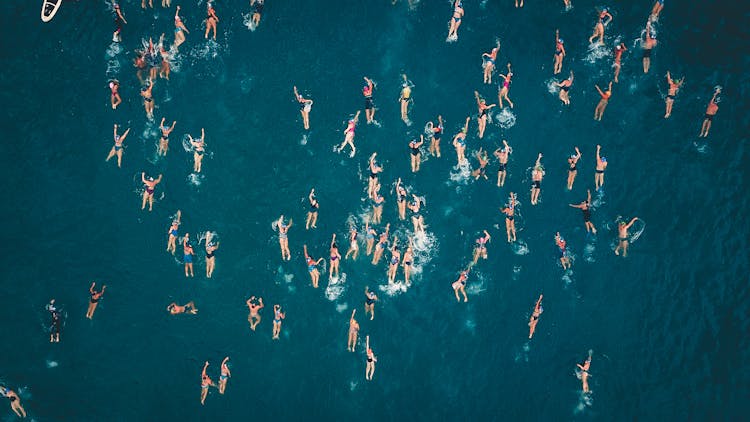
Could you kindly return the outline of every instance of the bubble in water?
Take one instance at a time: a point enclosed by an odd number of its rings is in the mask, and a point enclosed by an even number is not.
[[[46,360],[46,367],[49,368],[54,368],[58,366],[58,362],[51,360]]]
[[[196,187],[201,185],[204,178],[204,176],[196,173],[192,173],[187,176],[188,183],[193,186],[197,186]]]
[[[390,283],[392,284],[379,285],[379,291],[383,292],[389,296],[395,296],[408,290],[406,285],[403,283]]]
[[[493,116],[493,123],[500,127],[504,129],[508,129],[514,126],[516,122],[516,117],[510,108],[504,108]]]
[[[342,313],[349,308],[347,303],[336,304],[336,311],[340,313]]]
[[[471,167],[469,161],[465,160],[459,165],[453,167],[450,173],[450,181],[459,184],[467,184],[471,174]]]
[[[512,248],[514,253],[518,255],[524,255],[529,254],[530,250],[525,242],[521,241],[517,241],[511,244],[511,248]]]
[[[328,300],[333,301],[337,300],[346,290],[346,273],[342,273],[339,277],[334,277],[329,279],[329,283],[325,290],[325,295]]]

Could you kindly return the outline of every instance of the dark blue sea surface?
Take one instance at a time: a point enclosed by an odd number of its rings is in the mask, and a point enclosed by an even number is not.
[[[96,420],[243,420],[252,419],[307,420],[738,420],[747,414],[750,391],[750,349],[748,175],[748,5],[668,1],[655,28],[659,36],[648,75],[643,74],[637,42],[653,4],[645,0],[607,4],[615,19],[606,27],[606,48],[590,49],[587,41],[602,2],[575,1],[568,12],[560,0],[514,7],[512,1],[467,1],[457,43],[445,43],[451,3],[424,0],[411,10],[405,1],[367,0],[336,2],[267,0],[261,25],[253,32],[247,27],[248,1],[216,1],[219,34],[216,42],[203,39],[206,1],[174,1],[171,9],[141,9],[139,0],[121,1],[126,20],[121,43],[112,43],[112,7],[104,1],[65,1],[50,24],[39,21],[39,1],[0,1],[2,144],[0,166],[3,188],[0,321],[0,383],[18,391],[30,418],[41,421]],[[365,257],[342,261],[340,282],[330,285],[324,273],[318,290],[311,287],[301,247],[305,243],[314,257],[327,256],[331,235],[336,232],[343,255],[350,223],[362,228],[367,214],[367,158],[375,151],[385,169],[380,178],[386,200],[383,216],[404,245],[412,223],[398,220],[393,185],[398,177],[425,202],[426,236],[418,239],[413,284],[407,290],[387,285],[387,253],[377,268]],[[478,139],[473,119],[467,137],[467,157],[482,147],[491,152],[506,139],[513,148],[505,187],[495,187],[497,160],[488,165],[489,180],[472,180],[457,164],[450,139],[476,111],[473,90],[496,103],[497,85],[482,85],[481,53],[490,51],[497,38],[502,42],[497,69],[513,64],[512,109],[494,109],[484,139]],[[175,59],[170,80],[158,79],[154,87],[155,121],[146,119],[132,60],[145,39],[173,38],[173,17],[176,4],[190,33]],[[441,113],[445,121],[441,159],[426,156],[419,174],[410,173],[408,142]],[[362,76],[375,79],[376,125],[366,125],[363,113],[356,133],[357,156],[334,152],[349,118],[362,107]],[[179,245],[177,259],[164,251],[171,215],[182,210],[181,233],[191,232],[196,252],[195,278],[185,279]],[[596,236],[586,234],[580,212],[567,204],[581,202],[593,185],[596,145],[600,143],[609,163],[603,192],[594,193]],[[474,266],[468,282],[469,303],[457,303],[450,285],[470,260],[474,242],[484,229],[490,231],[489,258]],[[611,80],[611,49],[618,40],[627,44],[621,74],[601,123],[592,119],[600,88]],[[232,372],[225,396],[212,389],[204,406],[200,406],[200,371],[205,360],[215,381],[223,357],[229,356]],[[614,256],[617,218],[640,217],[627,259]],[[502,207],[511,191],[519,194],[518,243],[506,244]],[[66,313],[60,344],[49,344],[46,304],[53,297]],[[206,129],[207,152],[200,175],[192,175],[192,155],[180,143]],[[221,239],[213,278],[205,279],[205,250],[194,239],[210,230]],[[107,161],[114,123],[130,129],[121,169]],[[295,222],[289,232],[292,261],[281,261],[273,222],[282,214]],[[538,206],[529,205],[530,169],[541,151],[546,173]],[[140,210],[143,173],[163,176],[152,212]],[[685,79],[670,119],[663,119],[667,71]],[[400,121],[398,99],[403,72],[413,83],[410,127]],[[715,86],[724,88],[708,139],[696,137]],[[249,330],[245,299],[261,295],[267,305],[257,332]],[[156,156],[160,118],[177,121],[167,157]],[[308,192],[315,187],[321,206],[317,230],[304,231]],[[313,100],[310,132],[304,132],[291,86]],[[91,281],[108,286],[92,321],[84,318]],[[558,230],[567,240],[574,261],[571,272],[561,269],[553,238]],[[572,71],[576,72],[569,108],[561,105],[552,85]],[[354,354],[345,350],[350,310],[357,308],[361,339]],[[555,29],[559,29],[568,53],[561,75],[552,75]],[[591,394],[583,396],[575,368],[591,350]],[[583,152],[574,189],[566,191],[567,161],[575,145]],[[373,381],[365,381],[365,334],[379,360]],[[165,306],[193,300],[199,309],[197,316],[169,316]],[[533,339],[529,341],[527,322],[539,294],[545,307]],[[273,303],[286,310],[280,341],[271,340]],[[380,296],[373,322],[363,314],[365,285]],[[120,80],[123,105],[112,111],[106,82]],[[0,405],[3,421],[16,417]]]

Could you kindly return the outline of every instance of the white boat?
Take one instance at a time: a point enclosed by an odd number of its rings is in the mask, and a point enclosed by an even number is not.
[[[43,3],[41,11],[41,20],[46,23],[52,20],[59,8],[63,0],[43,0]]]

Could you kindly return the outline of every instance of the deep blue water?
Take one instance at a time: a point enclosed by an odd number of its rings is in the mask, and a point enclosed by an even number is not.
[[[4,138],[0,174],[5,182],[3,280],[5,294],[0,301],[0,382],[20,392],[25,409],[36,420],[124,420],[277,418],[283,420],[336,419],[623,420],[731,420],[746,414],[750,389],[748,267],[750,227],[747,217],[748,50],[747,7],[668,1],[657,27],[659,41],[648,76],[642,73],[639,48],[632,48],[652,5],[647,1],[610,3],[614,19],[605,32],[608,48],[619,38],[630,47],[602,123],[591,119],[599,97],[593,86],[609,82],[611,57],[589,52],[587,42],[599,4],[579,1],[566,13],[561,1],[515,9],[511,1],[467,1],[458,43],[446,44],[448,1],[422,1],[415,10],[384,0],[323,3],[268,1],[260,27],[255,32],[242,25],[248,2],[218,2],[219,34],[217,45],[202,39],[205,1],[182,2],[182,17],[190,31],[169,81],[158,80],[154,89],[156,123],[146,119],[131,58],[143,40],[165,33],[171,43],[174,8],[142,11],[137,0],[121,2],[127,21],[119,47],[111,42],[113,26],[109,7],[101,2],[65,1],[52,23],[40,23],[38,1],[2,1],[0,97]],[[425,216],[431,249],[419,252],[414,263],[421,269],[409,291],[388,295],[385,262],[374,268],[365,257],[340,264],[346,278],[341,292],[311,287],[301,251],[305,243],[314,257],[325,256],[332,232],[345,239],[350,222],[366,214],[367,156],[376,151],[383,166],[384,217],[403,240],[412,224],[398,221],[392,185],[397,177],[426,200]],[[491,49],[497,36],[502,44],[497,68],[513,62],[512,115],[497,116],[480,141],[471,122],[467,156],[481,146],[494,150],[504,138],[514,147],[505,188],[494,186],[496,162],[490,163],[489,181],[466,180],[458,174],[450,138],[475,111],[474,89],[495,102],[497,87],[483,85],[480,54]],[[197,246],[196,278],[184,279],[181,262],[164,252],[170,215],[181,208],[184,232],[216,231],[221,239],[214,279],[204,278],[204,248]],[[375,79],[378,127],[359,124],[355,159],[332,152],[350,115],[362,108],[362,75]],[[426,159],[417,175],[409,173],[408,141],[439,113],[446,119],[442,159]],[[592,217],[600,234],[587,237],[579,213],[566,204],[580,202],[593,185],[594,147],[599,142],[609,160],[605,185]],[[568,52],[561,77],[575,71],[570,107],[564,107],[550,90],[555,28],[559,28]],[[489,258],[476,266],[468,282],[469,303],[456,303],[450,285],[471,258],[473,243],[484,228],[490,231]],[[222,357],[230,355],[233,374],[224,397],[212,390],[203,408],[199,402],[200,369],[207,359],[215,381]],[[625,260],[613,255],[617,216],[642,218],[646,226]],[[186,133],[196,136],[206,127],[207,154],[200,178],[191,177],[192,155],[179,147]],[[500,212],[511,190],[519,196],[518,246],[507,245]],[[68,313],[60,344],[48,344],[46,303],[54,296]],[[110,149],[112,123],[131,128],[121,169],[103,161]],[[140,211],[140,172],[164,175],[152,213]],[[295,220],[289,233],[293,261],[281,262],[272,223],[281,213]],[[697,138],[705,108],[715,85],[723,86],[722,102],[707,141]],[[541,151],[546,172],[539,206],[529,205],[530,166]],[[669,120],[663,120],[666,70],[686,79]],[[410,128],[398,119],[398,97],[402,72],[414,83]],[[304,136],[292,90],[295,84],[314,101],[309,136]],[[167,158],[156,159],[158,120],[177,120]],[[261,294],[268,304],[257,332],[248,330],[246,298]],[[593,393],[584,400],[573,368],[593,349],[590,384]],[[575,257],[571,274],[561,270],[553,240],[556,230],[565,236]],[[577,145],[584,153],[573,192],[565,191],[566,157]],[[305,232],[306,195],[315,186],[321,205],[318,229]],[[92,322],[84,318],[91,280],[109,286]],[[349,313],[357,307],[362,339],[354,355],[345,350]],[[373,382],[365,382],[364,336],[369,334],[378,362]],[[271,340],[272,304],[282,303],[287,313],[280,342]],[[196,301],[200,315],[171,317],[164,309],[171,301]],[[362,305],[365,284],[380,295],[374,322],[364,318]],[[529,314],[541,292],[545,308],[533,340],[527,340]],[[109,106],[108,78],[119,78],[123,103],[115,112]]]

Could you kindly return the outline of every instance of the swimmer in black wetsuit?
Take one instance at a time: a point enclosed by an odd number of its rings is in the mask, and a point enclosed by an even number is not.
[[[674,101],[674,100],[678,92],[684,81],[684,76],[682,79],[672,80],[671,75],[668,70],[666,75],[669,86],[667,96],[665,100],[666,106],[665,114],[664,118],[670,118]]]
[[[650,21],[646,24],[645,34],[646,38],[642,41],[641,46],[643,50],[643,58],[642,60],[644,73],[648,73],[650,65],[650,59],[653,48],[657,45],[657,41],[656,37],[652,36],[651,31]]]
[[[14,391],[7,388],[3,386],[0,386],[0,394],[4,397],[9,399],[11,408],[20,418],[26,418],[26,413],[20,402],[20,398]]]
[[[597,191],[603,186],[604,180],[604,173],[608,165],[606,157],[600,155],[601,146],[597,144],[596,151],[596,161],[597,163],[595,169],[595,188]]]
[[[192,138],[192,136],[188,134],[189,140],[193,148],[194,168],[194,173],[200,173],[202,166],[202,160],[205,153],[205,131],[203,127],[201,130],[201,137],[197,140]]]
[[[300,95],[298,91],[296,86],[293,87],[295,96],[300,108],[300,112],[303,119],[303,125],[306,130],[309,130],[310,126],[309,125],[309,113],[311,109],[313,102],[311,99],[307,99]]]
[[[476,102],[477,100],[478,114],[477,120],[478,122],[478,137],[482,140],[486,127],[488,110],[489,110],[496,106],[496,104],[487,105],[485,99],[481,98],[478,92],[474,91]]]
[[[411,169],[414,174],[419,171],[421,159],[421,152],[420,148],[424,143],[424,135],[420,135],[420,140],[412,139],[409,144],[410,152],[410,157]]]
[[[592,232],[590,233],[596,234],[596,230],[593,224],[590,220],[591,216],[591,195],[590,190],[587,190],[587,199],[579,204],[575,205],[573,204],[569,204],[570,207],[577,208],[582,210],[583,216],[584,221],[587,232]]]
[[[263,10],[264,4],[264,0],[251,0],[250,5],[253,9],[252,20],[253,26],[256,27],[259,25],[261,18]]]
[[[370,289],[366,285],[365,290],[365,314],[370,313],[371,315],[370,320],[374,320],[374,307],[375,303],[378,299],[377,295],[373,292],[368,290]]]
[[[366,380],[372,380],[373,375],[375,370],[375,363],[378,361],[369,345],[369,334],[366,338],[366,352],[367,356],[366,361],[367,359],[366,370]]]
[[[121,164],[124,146],[123,145],[125,139],[129,133],[130,128],[127,129],[122,135],[118,135],[117,130],[119,125],[115,124],[113,134],[114,144],[107,157],[104,161],[109,161],[112,157],[117,156],[118,168],[121,167]]]
[[[508,144],[506,140],[502,140],[504,146],[499,148],[494,151],[493,155],[498,158],[499,162],[497,186],[501,188],[504,184],[507,172],[507,165],[509,156],[512,152],[512,148]]]
[[[471,174],[474,179],[477,180],[482,177],[486,180],[489,178],[486,174],[486,167],[489,162],[488,153],[480,147],[480,149],[475,153],[475,157],[477,158],[479,165],[478,169],[473,170]]]
[[[628,231],[630,228],[638,218],[634,216],[628,224],[623,221],[618,222],[618,238],[619,242],[617,246],[614,251],[615,255],[620,255],[620,251],[622,251],[622,256],[627,258],[627,251],[629,243]]]
[[[560,89],[558,95],[560,100],[566,105],[570,105],[569,92],[570,87],[571,89],[574,77],[573,72],[571,69],[569,78],[557,83],[557,85]]]
[[[510,192],[509,200],[508,205],[501,209],[501,211],[505,216],[505,221],[507,240],[508,243],[515,242],[516,240],[516,231],[514,219],[515,214],[516,196],[513,192]]]
[[[209,231],[206,235],[205,243],[206,259],[206,277],[211,279],[215,266],[215,251],[219,248],[220,242],[212,243],[213,233]]]
[[[50,332],[50,342],[55,342],[59,343],[60,339],[60,334],[62,321],[62,317],[61,312],[55,305],[55,299],[51,299],[51,301],[47,304],[45,308],[50,314],[51,319]]]
[[[575,148],[576,153],[571,155],[568,159],[569,168],[568,172],[567,187],[568,190],[572,190],[573,185],[575,178],[577,174],[577,163],[580,159],[582,154],[581,153],[577,146]]]
[[[308,196],[309,204],[309,209],[307,214],[306,225],[306,230],[311,228],[316,228],[317,217],[318,217],[319,204],[315,195],[315,190],[316,189],[312,188]]]
[[[93,315],[97,307],[99,301],[102,297],[106,288],[106,284],[102,287],[101,291],[94,291],[95,283],[94,281],[90,287],[90,301],[88,307],[88,309],[86,314],[86,318],[91,319],[93,318]]]
[[[368,124],[373,123],[374,119],[375,110],[373,100],[373,96],[374,84],[372,80],[367,77],[363,77],[365,84],[362,90],[363,95],[365,100],[365,107],[366,121]]]
[[[438,158],[441,156],[440,151],[440,142],[443,131],[444,130],[442,116],[438,115],[438,126],[432,126],[432,136],[430,142],[429,151],[432,156],[437,156]],[[429,123],[432,124],[432,122]]]
[[[532,205],[536,205],[538,202],[538,198],[540,193],[541,187],[541,182],[545,173],[541,164],[542,154],[543,153],[539,153],[535,164],[532,170],[531,177],[532,175],[532,181],[530,201]]]

